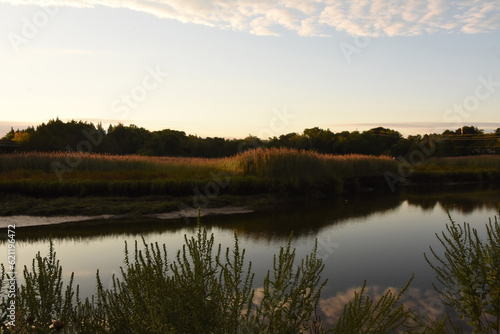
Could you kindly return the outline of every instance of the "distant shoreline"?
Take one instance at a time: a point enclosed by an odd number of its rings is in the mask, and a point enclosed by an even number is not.
[[[373,128],[380,127],[390,128],[399,132],[404,136],[414,136],[433,133],[441,133],[444,131],[457,128],[459,125],[453,122],[380,122],[378,123],[354,123],[332,124],[318,124],[318,126],[330,129],[337,132],[348,131],[366,131]],[[12,128],[15,130],[23,130],[29,127],[35,127],[41,124],[49,122],[52,119],[45,119],[34,122],[12,121],[0,121],[0,138],[6,135]],[[141,124],[141,122],[135,122],[111,119],[79,119],[79,121],[114,126],[123,123],[127,126],[134,124],[145,128],[149,131],[160,131],[166,128],[156,125]],[[243,132],[240,136],[230,133],[225,134],[210,132],[200,134],[199,131],[190,131],[188,128],[183,130],[193,133],[197,133],[203,137],[221,137],[227,139],[234,139],[246,137],[247,133]],[[468,125],[477,127],[485,130],[485,133],[493,133],[500,126],[500,122],[469,122]],[[74,119],[60,119],[64,122],[70,122]]]

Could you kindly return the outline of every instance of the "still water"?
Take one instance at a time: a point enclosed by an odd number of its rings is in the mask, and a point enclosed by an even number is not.
[[[424,253],[429,254],[429,245],[439,252],[441,248],[435,234],[442,232],[449,221],[448,212],[457,223],[467,222],[482,231],[489,219],[499,214],[500,191],[493,189],[448,189],[447,192],[422,191],[393,194],[365,194],[285,207],[266,212],[203,218],[209,232],[214,234],[216,243],[228,248],[234,244],[234,232],[238,235],[240,246],[246,249],[246,257],[256,274],[254,282],[256,288],[260,287],[268,268],[272,267],[273,256],[287,241],[293,230],[293,245],[297,252],[296,258],[300,259],[310,252],[317,238],[319,256],[323,258],[325,265],[323,276],[328,281],[323,292],[320,306],[323,320],[327,326],[333,324],[343,306],[366,279],[367,291],[373,296],[381,295],[389,288],[401,288],[414,273],[415,277],[405,298],[405,303],[415,311],[436,316],[443,315],[445,310],[432,286],[434,275],[424,258]],[[98,268],[104,284],[110,286],[112,274],[118,275],[123,261],[125,240],[130,246],[144,238],[147,243],[156,242],[166,245],[171,260],[184,243],[184,235],[192,236],[195,232],[194,221],[188,225],[184,220],[168,221],[146,219],[140,222],[123,224],[118,221],[89,227],[73,226],[45,226],[37,228],[18,229],[16,233],[18,273],[25,265],[29,265],[37,251],[47,254],[49,238],[53,240],[58,259],[63,267],[65,277],[69,277],[73,271],[83,297],[95,293],[95,275]],[[1,249],[6,250],[4,238]],[[6,254],[0,257],[5,261]]]

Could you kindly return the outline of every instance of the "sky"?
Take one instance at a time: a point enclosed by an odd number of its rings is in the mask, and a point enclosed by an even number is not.
[[[0,137],[10,129],[36,125],[57,117],[63,120],[80,120],[110,124],[134,124],[153,130],[169,128],[196,135],[241,138],[251,135],[265,138],[315,127],[337,131],[365,130],[382,125],[399,131],[404,135],[420,133],[436,133],[466,125],[474,125],[488,132],[500,127],[500,2],[496,0],[406,0],[281,0],[62,0],[58,1],[0,0]]]

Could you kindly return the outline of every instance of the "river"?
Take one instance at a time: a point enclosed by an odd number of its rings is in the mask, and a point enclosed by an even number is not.
[[[246,248],[246,258],[252,262],[252,267],[256,274],[254,282],[256,288],[260,286],[268,269],[272,267],[272,254],[279,252],[279,247],[285,245],[293,230],[293,245],[297,251],[297,260],[310,252],[318,239],[318,252],[325,264],[323,276],[328,282],[323,292],[320,305],[322,318],[328,328],[332,325],[345,304],[366,279],[367,291],[373,295],[380,295],[388,288],[401,288],[414,273],[415,277],[403,301],[416,312],[442,316],[445,310],[432,286],[434,275],[424,258],[424,252],[429,254],[429,245],[439,252],[441,248],[435,234],[442,232],[449,221],[448,212],[457,223],[467,222],[482,231],[488,220],[498,214],[500,199],[500,191],[493,189],[458,188],[449,188],[445,191],[418,191],[390,194],[361,194],[282,207],[271,211],[202,218],[209,232],[214,234],[216,244],[221,243],[225,248],[234,244],[233,233],[237,233],[241,247]],[[174,258],[176,251],[182,247],[185,233],[190,236],[196,232],[193,219],[188,225],[185,220],[168,221],[145,219],[137,223],[82,226],[78,223],[64,228],[57,225],[26,229],[18,229],[16,233],[18,272],[25,265],[29,265],[37,252],[48,253],[48,241],[52,239],[66,278],[73,272],[82,295],[87,297],[95,292],[95,270],[99,269],[105,286],[111,286],[111,275],[119,273],[119,269],[123,262],[125,240],[130,245],[144,237],[145,241],[166,244],[170,259]]]

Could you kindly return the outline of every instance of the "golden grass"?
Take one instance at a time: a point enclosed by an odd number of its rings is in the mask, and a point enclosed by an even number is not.
[[[382,176],[386,170],[396,171],[397,162],[391,158],[359,155],[336,156],[289,149],[257,149],[244,152],[232,157],[215,159],[199,158],[148,157],[133,155],[122,156],[112,155],[71,153],[21,153],[0,155],[0,190],[8,193],[12,192],[40,196],[84,195],[129,194],[141,195],[152,194],[188,195],[193,193],[193,187],[202,187],[207,183],[231,177],[231,181],[223,186],[225,192],[233,194],[253,194],[265,192],[303,193],[311,189],[322,189],[328,192],[341,191],[345,179]],[[54,163],[59,169],[59,176],[54,169]],[[60,167],[65,166],[62,173]]]
[[[0,180],[27,180],[32,179],[49,181],[55,179],[54,166],[55,162],[68,168],[71,172],[64,172],[64,178],[70,180],[148,180],[161,179],[200,180],[210,178],[211,172],[226,171],[234,175],[281,179],[290,178],[307,180],[338,179],[378,176],[387,171],[397,171],[398,163],[394,158],[383,156],[371,156],[355,154],[347,155],[329,155],[306,151],[284,148],[259,149],[242,152],[232,157],[219,159],[182,157],[149,157],[134,155],[121,155],[93,154],[58,152],[54,153],[34,152],[7,154],[0,155]],[[495,170],[500,170],[500,156],[478,156],[442,158],[432,158],[414,167],[420,171]]]
[[[397,169],[397,163],[394,159],[384,156],[372,156],[355,154],[347,155],[331,155],[321,154],[310,151],[301,151],[285,148],[275,148],[271,149],[258,149],[245,152],[234,157],[236,165],[244,175],[253,175],[261,177],[271,177],[275,178],[292,177],[310,179],[333,178],[344,178],[374,176],[381,175],[386,171],[393,171]]]
[[[210,172],[223,168],[223,159],[190,158],[180,157],[147,157],[135,155],[113,155],[58,152],[54,153],[34,152],[20,153],[0,155],[0,179],[8,180],[23,179],[30,179],[49,180],[55,177],[55,169],[65,168],[63,175],[65,179],[119,180],[152,179],[197,179],[209,177]]]
[[[364,182],[376,187],[385,184],[383,176],[385,172],[398,173],[399,161],[390,157],[353,154],[349,155],[329,155],[284,148],[263,149],[259,148],[241,153],[231,157],[214,159],[204,158],[148,157],[133,155],[120,156],[116,155],[72,153],[59,152],[55,153],[20,153],[0,155],[0,192],[46,196],[79,195],[134,194],[138,196],[151,194],[184,195],[193,194],[193,187],[203,187],[210,182],[231,177],[229,182],[224,181],[223,192],[237,195],[267,192],[288,193],[306,193],[310,190],[319,189],[335,193]],[[460,174],[457,180],[497,180],[500,175],[500,156],[475,156],[473,157],[443,158],[431,159],[415,166],[414,180],[432,180]],[[60,168],[65,165],[65,170],[58,175],[54,169],[54,164]]]

